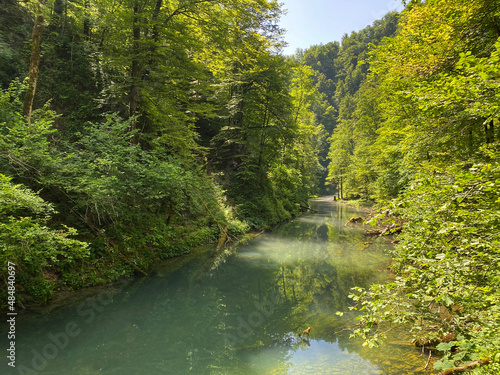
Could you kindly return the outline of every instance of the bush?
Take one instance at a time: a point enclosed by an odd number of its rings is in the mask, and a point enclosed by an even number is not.
[[[364,324],[355,333],[364,337],[369,345],[377,345],[384,336],[380,332],[383,323],[397,324],[408,323],[418,342],[438,340],[442,337],[454,337],[453,345],[441,345],[437,347],[444,352],[444,358],[436,363],[436,369],[447,369],[457,364],[489,357],[500,351],[500,342],[497,337],[500,327],[500,264],[499,260],[500,238],[500,213],[498,209],[500,202],[500,143],[484,148],[474,164],[469,162],[442,168],[433,166],[431,170],[425,169],[393,208],[395,214],[408,221],[394,253],[396,262],[394,268],[398,275],[394,282],[384,285],[375,285],[368,291],[360,289],[352,296],[366,312],[360,319]],[[450,352],[451,346],[458,347],[458,351]]]
[[[51,297],[58,286],[59,278],[72,271],[72,267],[77,263],[83,261],[88,255],[88,244],[72,238],[77,234],[75,229],[66,227],[56,230],[48,227],[47,222],[55,212],[52,206],[44,201],[37,195],[23,186],[13,184],[10,178],[0,173],[0,264],[5,265],[9,262],[16,263],[17,275],[17,286],[21,294],[19,295],[21,300],[33,298],[45,301]],[[3,280],[7,279],[6,271],[7,267],[2,267],[1,275]],[[7,288],[2,288],[3,292]],[[6,297],[1,300],[6,301]]]

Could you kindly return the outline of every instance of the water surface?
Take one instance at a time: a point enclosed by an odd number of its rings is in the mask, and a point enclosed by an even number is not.
[[[393,245],[385,238],[366,238],[361,225],[345,225],[350,217],[364,215],[355,209],[323,199],[311,202],[314,212],[298,218],[256,238],[235,252],[218,259],[205,255],[177,259],[157,266],[150,276],[130,280],[108,287],[76,295],[74,301],[51,311],[26,314],[18,318],[17,367],[13,374],[79,375],[240,374],[351,374],[356,375],[389,374],[413,374],[427,362],[419,351],[403,343],[408,339],[403,333],[389,338],[389,343],[382,348],[371,350],[361,346],[361,341],[350,339],[348,329],[354,322],[352,312],[339,317],[337,311],[347,312],[352,301],[348,297],[351,287],[386,281],[390,276],[387,270],[390,260],[383,252]],[[310,336],[303,338],[296,335],[311,326]]]

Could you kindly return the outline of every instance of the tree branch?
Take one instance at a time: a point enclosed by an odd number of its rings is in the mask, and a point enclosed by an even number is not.
[[[485,358],[480,360],[472,362],[463,366],[450,369],[448,369],[438,374],[439,375],[450,375],[457,374],[469,371],[473,369],[478,366],[487,364],[491,362],[491,358]]]

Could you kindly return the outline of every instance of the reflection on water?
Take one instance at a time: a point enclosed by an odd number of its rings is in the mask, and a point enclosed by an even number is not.
[[[278,227],[270,233],[262,235],[214,268],[205,266],[214,260],[200,255],[188,261],[176,260],[159,267],[152,276],[136,279],[98,291],[71,304],[48,313],[40,313],[22,317],[18,324],[17,367],[15,374],[86,375],[227,374],[412,374],[427,361],[419,352],[402,343],[406,338],[399,336],[388,339],[393,342],[382,349],[370,350],[362,347],[360,341],[349,339],[349,332],[344,330],[352,321],[353,315],[336,316],[335,311],[348,311],[350,287],[386,281],[388,260],[383,251],[391,244],[385,239],[379,238],[368,241],[359,225],[344,226],[349,217],[362,215],[351,208],[325,200],[312,201],[314,212]],[[298,333],[311,326],[310,337],[297,337]]]

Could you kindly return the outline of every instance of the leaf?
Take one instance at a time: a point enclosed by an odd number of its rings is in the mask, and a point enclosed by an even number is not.
[[[437,345],[436,348],[437,349],[442,352],[449,352],[453,346],[456,346],[456,343],[452,341],[447,343],[443,342]]]
[[[437,254],[435,257],[435,259],[440,260],[444,260],[446,258],[446,254],[444,253],[439,253],[441,254]]]
[[[446,358],[444,358],[439,360],[434,363],[433,368],[438,371],[444,371],[455,367],[454,361]]]

